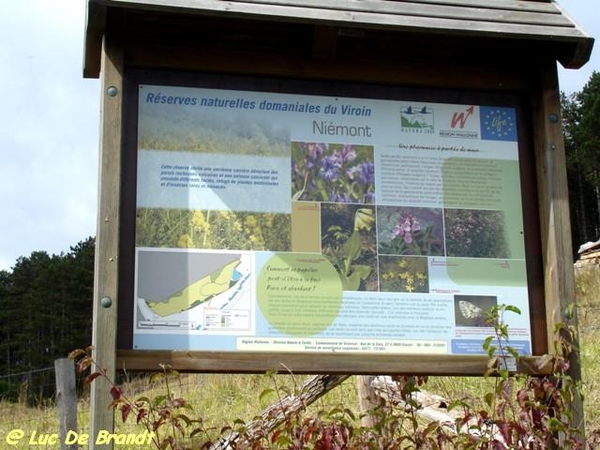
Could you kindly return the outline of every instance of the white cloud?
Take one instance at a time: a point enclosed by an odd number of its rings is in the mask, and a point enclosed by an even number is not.
[[[3,63],[0,79],[4,92],[1,100],[0,119],[4,132],[0,147],[0,201],[3,219],[0,223],[0,269],[10,269],[18,256],[27,256],[34,250],[45,250],[51,253],[60,253],[95,232],[96,212],[99,104],[99,80],[85,80],[82,76],[83,38],[85,19],[85,0],[36,1],[0,2],[0,53]]]

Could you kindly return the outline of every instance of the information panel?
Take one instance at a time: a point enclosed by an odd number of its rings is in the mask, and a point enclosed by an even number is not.
[[[507,304],[521,309],[521,315],[510,312],[503,318],[510,330],[510,345],[522,354],[531,354],[531,337],[525,257],[515,108],[353,98],[149,85],[139,85],[135,287],[133,349],[242,351],[467,354],[481,354],[483,340],[492,333],[484,313],[496,305]]]

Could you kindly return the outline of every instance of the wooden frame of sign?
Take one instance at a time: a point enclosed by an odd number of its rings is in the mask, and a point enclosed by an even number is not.
[[[309,345],[299,351],[297,347],[281,351],[266,350],[225,351],[212,349],[194,350],[171,344],[173,348],[160,350],[152,349],[142,350],[148,333],[145,329],[134,339],[136,324],[141,320],[147,328],[152,326],[152,313],[134,315],[136,307],[133,301],[139,286],[142,268],[135,274],[135,250],[131,244],[136,241],[136,247],[154,247],[157,237],[152,235],[145,240],[148,231],[136,229],[136,218],[150,209],[155,216],[161,208],[136,207],[136,192],[139,199],[144,186],[138,179],[140,169],[138,144],[143,138],[138,135],[140,110],[145,105],[142,95],[153,96],[153,92],[141,93],[150,86],[158,86],[155,90],[165,97],[170,87],[178,93],[197,95],[207,92],[223,95],[232,90],[238,95],[259,95],[266,98],[282,94],[292,94],[295,100],[306,94],[331,97],[340,98],[393,99],[398,98],[405,102],[436,105],[460,100],[467,108],[472,104],[491,104],[516,108],[519,126],[525,130],[529,129],[527,108],[519,96],[503,93],[492,94],[466,90],[450,91],[355,84],[348,84],[249,77],[203,74],[195,72],[181,73],[137,70],[133,69],[125,72],[126,81],[123,90],[125,101],[124,128],[131,130],[123,140],[122,183],[120,274],[117,342],[119,364],[132,370],[151,370],[157,359],[185,371],[261,372],[288,367],[296,373],[355,373],[364,371],[358,367],[378,367],[379,373],[443,373],[482,374],[485,370],[486,358],[470,355],[452,355],[447,359],[456,363],[440,363],[440,353],[428,355],[426,350],[418,352],[396,352],[391,359],[389,353],[378,355],[376,346],[370,351],[326,351],[327,358],[316,358]],[[519,140],[520,184],[524,187],[521,193],[525,242],[527,246],[527,308],[531,310],[531,322],[543,325],[533,327],[530,354],[541,355],[547,351],[545,328],[545,308],[541,275],[539,219],[535,209],[537,203],[536,188],[527,181],[535,177],[535,162],[531,146],[532,137],[524,130]],[[165,270],[158,265],[145,270],[154,270],[149,278],[160,279],[161,285],[169,284]],[[521,360],[521,369],[530,372],[539,370],[526,357]],[[431,359],[431,368],[425,369],[423,365]],[[201,164],[201,158],[195,157],[196,164]],[[484,333],[490,333],[492,329],[486,328]],[[252,110],[254,116],[262,114]],[[156,317],[161,322],[167,319]],[[213,330],[210,336],[218,335]]]

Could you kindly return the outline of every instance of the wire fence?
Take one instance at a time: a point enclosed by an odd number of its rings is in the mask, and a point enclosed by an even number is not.
[[[36,440],[36,436],[50,435],[59,433],[59,412],[56,406],[56,374],[53,366],[33,370],[0,375],[0,449],[11,448],[33,448],[30,439]],[[78,433],[89,433],[89,398],[88,389],[84,386],[83,377],[77,377],[77,389],[79,404],[77,409],[78,421]],[[20,429],[24,435],[19,444],[12,446],[8,445],[10,433]],[[60,448],[59,444],[55,446],[41,445],[45,448]]]
[[[233,408],[238,411],[235,418],[250,419],[256,415],[264,405],[258,405],[259,393],[270,387],[282,388],[284,392],[296,385],[300,385],[306,376],[301,376],[295,381],[289,376],[275,386],[271,375],[215,374],[182,374],[170,380],[168,387],[165,378],[156,377],[158,381],[153,381],[147,372],[120,376],[118,382],[128,397],[133,400],[143,395],[153,399],[165,394],[168,388],[178,397],[184,398],[197,408],[198,414],[219,416],[227,413],[220,410]],[[55,383],[55,367],[49,367],[27,372],[23,372],[0,376],[0,381],[8,381],[20,387],[21,395],[12,400],[0,399],[0,450],[32,448],[59,449],[59,444],[49,446],[39,445],[28,445],[28,440],[33,436],[49,435],[59,433],[60,423],[59,411],[56,406]],[[83,377],[79,377],[77,381],[79,388],[77,411],[77,434],[82,435],[90,435],[90,411],[89,388],[83,386]],[[125,424],[118,416],[115,421],[115,433],[127,433],[140,434],[145,430],[131,419]],[[23,445],[11,446],[7,444],[8,435],[15,430],[22,430],[24,434]],[[46,392],[53,389],[51,396],[39,399],[38,392]],[[221,401],[214,402],[215,395],[218,391]],[[78,445],[79,450],[87,449],[90,445]],[[134,450],[139,447],[126,447]]]
[[[0,401],[5,401],[33,406],[42,406],[50,404],[54,404],[56,387],[55,370],[53,366],[33,370],[13,373],[4,375],[0,375]],[[88,390],[83,382],[86,375],[78,375],[76,384],[78,396],[85,396]]]
[[[13,402],[33,404],[42,402],[53,394],[55,385],[54,372],[54,367],[48,367],[24,372],[14,373],[0,376],[0,399]]]

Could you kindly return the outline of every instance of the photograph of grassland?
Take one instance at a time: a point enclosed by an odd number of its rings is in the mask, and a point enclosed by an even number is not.
[[[263,156],[289,156],[290,148],[289,129],[275,125],[254,115],[216,113],[212,110],[204,110],[197,107],[180,107],[167,109],[157,108],[146,108],[140,111],[138,126],[138,148],[146,150],[180,151]]]
[[[152,208],[139,208],[137,212],[136,231],[136,246],[141,247],[174,248],[187,248],[284,251],[291,251],[291,216],[287,214],[231,211],[207,211],[180,209]]]

